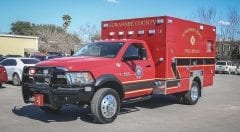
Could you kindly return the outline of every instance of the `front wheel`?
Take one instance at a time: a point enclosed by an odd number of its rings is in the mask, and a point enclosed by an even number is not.
[[[108,88],[102,88],[98,90],[94,95],[91,102],[91,111],[93,115],[93,117],[98,123],[102,123],[103,124],[112,122],[115,120],[120,109],[120,98],[118,94],[114,89]]]

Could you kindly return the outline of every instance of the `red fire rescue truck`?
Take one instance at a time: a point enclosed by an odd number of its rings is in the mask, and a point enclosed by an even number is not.
[[[108,123],[115,120],[119,111],[121,102],[148,99],[154,94],[175,95],[180,103],[192,105],[196,104],[201,94],[202,89],[213,84],[213,79],[214,73],[216,28],[212,26],[189,21],[167,16],[160,16],[154,17],[131,19],[108,21],[102,21],[102,40],[97,42],[87,44],[83,47],[72,57],[54,59],[41,62],[34,67],[28,67],[24,69],[22,90],[24,102],[29,103],[33,103],[45,111],[58,111],[64,104],[74,104],[79,105],[86,104],[91,107],[91,111],[95,120],[100,123]]]

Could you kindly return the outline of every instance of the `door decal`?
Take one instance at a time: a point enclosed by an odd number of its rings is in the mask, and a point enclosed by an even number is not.
[[[135,69],[135,75],[137,79],[141,79],[143,74],[143,70],[142,67],[137,65]]]

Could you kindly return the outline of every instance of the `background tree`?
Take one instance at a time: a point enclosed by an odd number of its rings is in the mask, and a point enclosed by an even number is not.
[[[34,30],[35,26],[36,25],[29,22],[23,21],[17,21],[12,23],[11,24],[11,32],[10,32],[11,34],[22,35],[36,35]]]
[[[227,26],[226,31],[227,34],[226,34],[228,38],[230,45],[230,50],[227,55],[229,57],[234,58],[238,56],[239,56],[239,45],[240,47],[239,41],[236,40],[239,39],[239,35],[240,27],[239,28],[240,22],[240,15],[237,10],[236,8],[229,8],[228,10],[227,19],[230,24]]]
[[[240,15],[237,9],[235,8],[228,8],[227,13],[226,21],[221,20],[218,22],[220,31],[218,35],[218,44],[220,47],[217,53],[220,58],[227,59],[239,58],[239,50],[240,44],[238,40],[239,40],[240,36],[239,37],[240,27]],[[227,51],[222,49],[228,49]],[[224,47],[228,47],[229,48],[224,48]]]
[[[214,20],[215,22],[216,13],[216,9],[212,7],[202,7],[197,9],[197,13],[196,16],[198,20],[202,23],[209,24],[213,24]]]
[[[13,22],[11,25],[11,32],[17,35],[25,35],[38,36],[39,38],[39,50],[42,51],[50,51],[57,52],[70,53],[71,50],[75,50],[81,46],[81,41],[77,34],[75,33],[67,33],[62,27],[50,24],[34,24],[29,22],[21,21],[16,21],[18,22]]]
[[[91,40],[92,42],[97,41],[101,39],[101,36],[99,32],[96,32],[96,33],[92,35]]]
[[[71,22],[71,18],[72,19],[69,15],[63,15],[62,20],[63,18],[64,23],[63,24],[63,28],[65,32],[67,32],[67,28],[68,28]]]
[[[58,52],[69,53],[72,51],[70,50],[76,50],[75,46],[80,47],[81,45],[81,41],[77,35],[76,34],[66,33],[63,28],[55,25],[48,25],[44,24],[46,25],[37,25],[36,27],[36,31],[38,35],[40,38],[39,45],[39,49],[41,50]]]
[[[238,34],[239,36],[240,26],[239,28],[240,22],[240,15],[237,9],[235,8],[230,8],[229,7],[227,16],[228,20],[229,24],[230,22],[228,29],[229,27],[228,32],[228,34],[230,41],[236,41],[237,37]]]
[[[84,40],[84,43],[88,43],[93,41],[95,40],[99,40],[100,38],[100,32],[97,28],[96,25],[95,25],[85,24],[87,25],[82,25],[80,28],[78,33],[81,39]]]

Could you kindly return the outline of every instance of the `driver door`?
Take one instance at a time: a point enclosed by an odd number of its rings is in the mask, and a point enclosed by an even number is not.
[[[154,78],[154,66],[152,62],[148,56],[147,55],[145,47],[140,43],[133,43],[128,46],[128,47],[125,52],[122,59],[121,66],[121,78],[123,85],[125,93],[125,98],[129,98],[146,95],[151,93],[152,91],[153,82]]]

